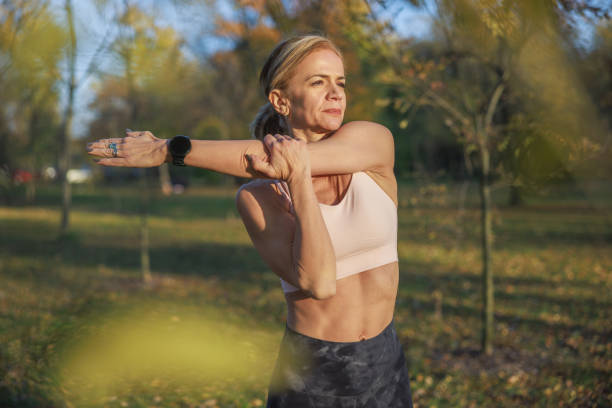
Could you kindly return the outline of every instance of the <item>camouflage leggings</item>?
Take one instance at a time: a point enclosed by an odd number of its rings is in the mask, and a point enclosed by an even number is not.
[[[405,357],[392,321],[382,332],[373,338],[357,342],[333,342],[312,338],[296,332],[286,327],[275,368],[272,377],[268,394],[267,408],[412,408],[411,394]]]

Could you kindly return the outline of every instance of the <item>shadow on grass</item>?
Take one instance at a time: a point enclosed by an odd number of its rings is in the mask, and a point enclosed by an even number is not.
[[[229,214],[239,216],[235,207],[235,200],[229,188],[227,194],[209,195],[184,194],[167,196],[157,195],[151,196],[148,205],[148,212],[150,216],[161,216],[179,220],[184,220],[202,218],[223,218]],[[109,188],[102,188],[98,189],[90,188],[77,191],[72,196],[72,209],[88,213],[109,214],[140,214],[141,201],[138,185],[132,189],[123,186],[114,192]],[[32,207],[55,208],[60,208],[61,202],[59,191],[47,188],[40,191]]]
[[[95,245],[83,245],[77,237],[61,244],[54,240],[34,239],[33,235],[46,236],[45,224],[33,223],[27,228],[35,228],[24,235],[13,234],[0,236],[1,252],[50,264],[49,270],[37,268],[15,271],[5,270],[5,274],[10,273],[54,285],[71,285],[71,277],[62,278],[58,272],[52,272],[54,263],[79,268],[89,268],[95,271],[100,266],[112,269],[130,269],[140,273],[140,250],[136,247],[130,248],[109,246],[102,243]],[[210,278],[227,283],[261,286],[266,289],[277,281],[268,279],[271,273],[254,248],[248,245],[205,243],[189,245],[155,247],[150,254],[152,271],[166,275],[191,276]],[[452,267],[431,263],[425,263],[402,259],[401,268],[399,303],[410,300],[400,298],[413,294],[432,299],[421,303],[420,307],[433,313],[435,306],[431,293],[438,288],[447,299],[459,299],[472,296],[479,291],[480,277],[476,275],[463,275],[453,271]],[[497,291],[496,298],[514,304],[533,305],[532,310],[552,311],[570,316],[576,313],[574,303],[544,292],[551,288],[551,282],[542,277],[494,277],[497,288],[509,285],[529,286],[542,289],[542,293],[512,294]],[[526,324],[536,330],[545,328],[588,331],[586,326],[552,323],[540,319],[498,314],[498,321]],[[481,312],[477,308],[443,302],[443,312],[458,316],[476,316]],[[604,308],[609,308],[611,303],[604,299],[580,299],[580,310],[593,313]],[[574,287],[582,287],[596,291],[602,290],[599,285],[578,281],[565,283]],[[606,329],[591,334],[609,334]]]
[[[253,247],[244,245],[205,243],[176,247],[168,246],[156,247],[149,252],[152,271],[170,275],[198,276],[203,278],[212,277],[226,281],[239,280],[244,283],[260,283],[259,275],[270,272]],[[52,264],[58,262],[68,266],[91,268],[99,267],[140,270],[140,249],[100,245],[82,245],[77,238],[68,240],[61,243],[56,240],[42,240],[34,241],[27,236],[0,237],[1,250],[14,256],[25,257],[31,260],[40,260]],[[38,274],[42,276],[30,276],[36,279],[49,279],[44,272],[33,269],[27,275]]]
[[[442,314],[465,318],[480,316],[480,307],[457,304],[456,300],[480,295],[480,286],[481,280],[479,276],[462,275],[453,272],[451,267],[402,260],[400,267],[400,283],[398,297],[398,307],[417,308],[431,314],[435,313],[436,303],[432,293],[436,290],[442,291]],[[495,294],[495,299],[521,307],[529,305],[531,310],[544,311],[571,316],[576,313],[574,309],[576,305],[565,298],[559,298],[546,293],[508,294],[498,290]],[[494,318],[496,322],[503,322],[513,326],[520,325],[534,331],[548,330],[568,332],[579,330],[584,337],[604,336],[612,336],[612,329],[603,327],[596,330],[580,324],[570,324],[562,322],[553,323],[539,318],[496,312]],[[537,286],[543,290],[550,290],[552,282],[537,277],[527,278],[495,277],[495,286],[502,287],[509,285],[520,285]],[[607,300],[588,298],[579,300],[581,314],[575,320],[584,320],[583,312],[588,312],[591,316],[599,312],[602,308],[609,310],[611,303]],[[580,282],[582,286],[595,290],[602,290],[599,285]],[[410,295],[419,295],[416,301]],[[443,299],[453,299],[452,304]],[[424,293],[427,300],[421,300]],[[576,286],[574,282],[566,284]]]

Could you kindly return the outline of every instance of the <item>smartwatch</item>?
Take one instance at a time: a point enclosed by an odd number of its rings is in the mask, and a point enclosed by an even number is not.
[[[184,135],[177,135],[170,140],[168,145],[168,149],[172,157],[172,163],[177,166],[185,166],[184,159],[186,155],[190,152],[191,148],[191,142],[189,137]]]

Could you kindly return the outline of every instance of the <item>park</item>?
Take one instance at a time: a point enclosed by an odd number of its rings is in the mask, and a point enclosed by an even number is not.
[[[179,133],[206,140],[249,139],[249,124],[264,99],[257,85],[258,70],[275,43],[294,33],[315,32],[327,35],[341,48],[347,73],[347,121],[366,120],[381,123],[393,133],[397,187],[399,281],[393,322],[406,357],[414,407],[603,407],[612,405],[612,138],[610,131],[612,92],[609,69],[612,41],[609,8],[596,1],[506,1],[224,1],[14,1],[0,2],[0,407],[263,407],[288,314],[279,280],[255,250],[236,207],[236,191],[249,180],[194,167],[113,168],[96,165],[85,149],[86,143],[109,137],[121,137],[126,128],[149,131],[166,140]],[[407,31],[406,22],[427,24],[425,31]]]

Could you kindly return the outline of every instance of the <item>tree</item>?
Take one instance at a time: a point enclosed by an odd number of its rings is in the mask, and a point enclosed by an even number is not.
[[[75,21],[73,4],[72,0],[65,0],[64,4],[65,20],[68,27],[68,39],[65,46],[65,59],[67,67],[67,73],[64,82],[66,97],[66,103],[63,110],[61,123],[58,132],[58,138],[60,142],[61,150],[61,154],[59,160],[59,170],[58,174],[62,187],[62,212],[60,228],[60,236],[64,236],[68,233],[71,202],[71,187],[67,177],[67,173],[71,165],[72,119],[73,121],[76,91],[97,68],[99,56],[103,53],[107,46],[109,33],[108,31],[103,35],[96,51],[90,59],[85,74],[81,77],[77,79],[76,70],[78,62],[78,37],[75,26]],[[103,0],[100,4],[105,4]]]
[[[46,1],[2,1],[0,5],[0,43],[0,131],[0,165],[6,174],[6,188],[10,190],[11,180],[10,173],[17,169],[26,169],[34,175],[45,165],[53,162],[58,151],[55,142],[55,130],[58,118],[55,109],[58,99],[58,93],[55,86],[60,77],[59,62],[65,39],[65,31],[53,20]],[[30,200],[34,199],[36,178],[27,184],[27,195]]]
[[[90,125],[90,137],[94,139],[121,135],[128,126],[136,130],[151,130],[159,136],[164,137],[174,134],[177,126],[182,126],[187,133],[198,119],[199,107],[192,102],[200,91],[197,86],[201,72],[197,64],[186,59],[181,49],[183,40],[173,28],[159,26],[154,19],[135,4],[125,1],[121,14],[118,19],[119,34],[110,46],[119,62],[117,71],[99,76],[100,80],[96,97],[91,106],[98,116]],[[155,174],[141,168],[139,177],[141,185],[140,219],[141,223],[140,232],[141,241],[140,252],[142,277],[145,284],[152,280],[150,268],[148,214],[152,191],[149,181]],[[169,180],[167,164],[159,168],[161,180]]]
[[[501,177],[512,185],[539,185],[554,178],[570,174],[573,166],[589,153],[584,146],[593,146],[591,135],[602,135],[590,102],[575,79],[572,65],[567,63],[565,42],[561,32],[564,2],[549,1],[535,2],[516,0],[497,1],[479,0],[435,1],[434,30],[436,47],[430,47],[422,54],[408,41],[400,39],[390,24],[377,18],[374,6],[365,0],[366,10],[359,4],[353,5],[351,30],[355,43],[373,57],[387,62],[389,68],[379,76],[380,83],[399,90],[390,101],[407,118],[401,122],[405,128],[410,114],[415,108],[429,107],[438,111],[449,130],[464,146],[467,161],[473,162],[478,173],[481,202],[482,258],[482,325],[481,342],[483,353],[492,353],[494,296],[491,264],[492,242],[490,187],[494,177]],[[412,5],[426,7],[423,1],[410,1]],[[584,116],[593,119],[585,123]]]

